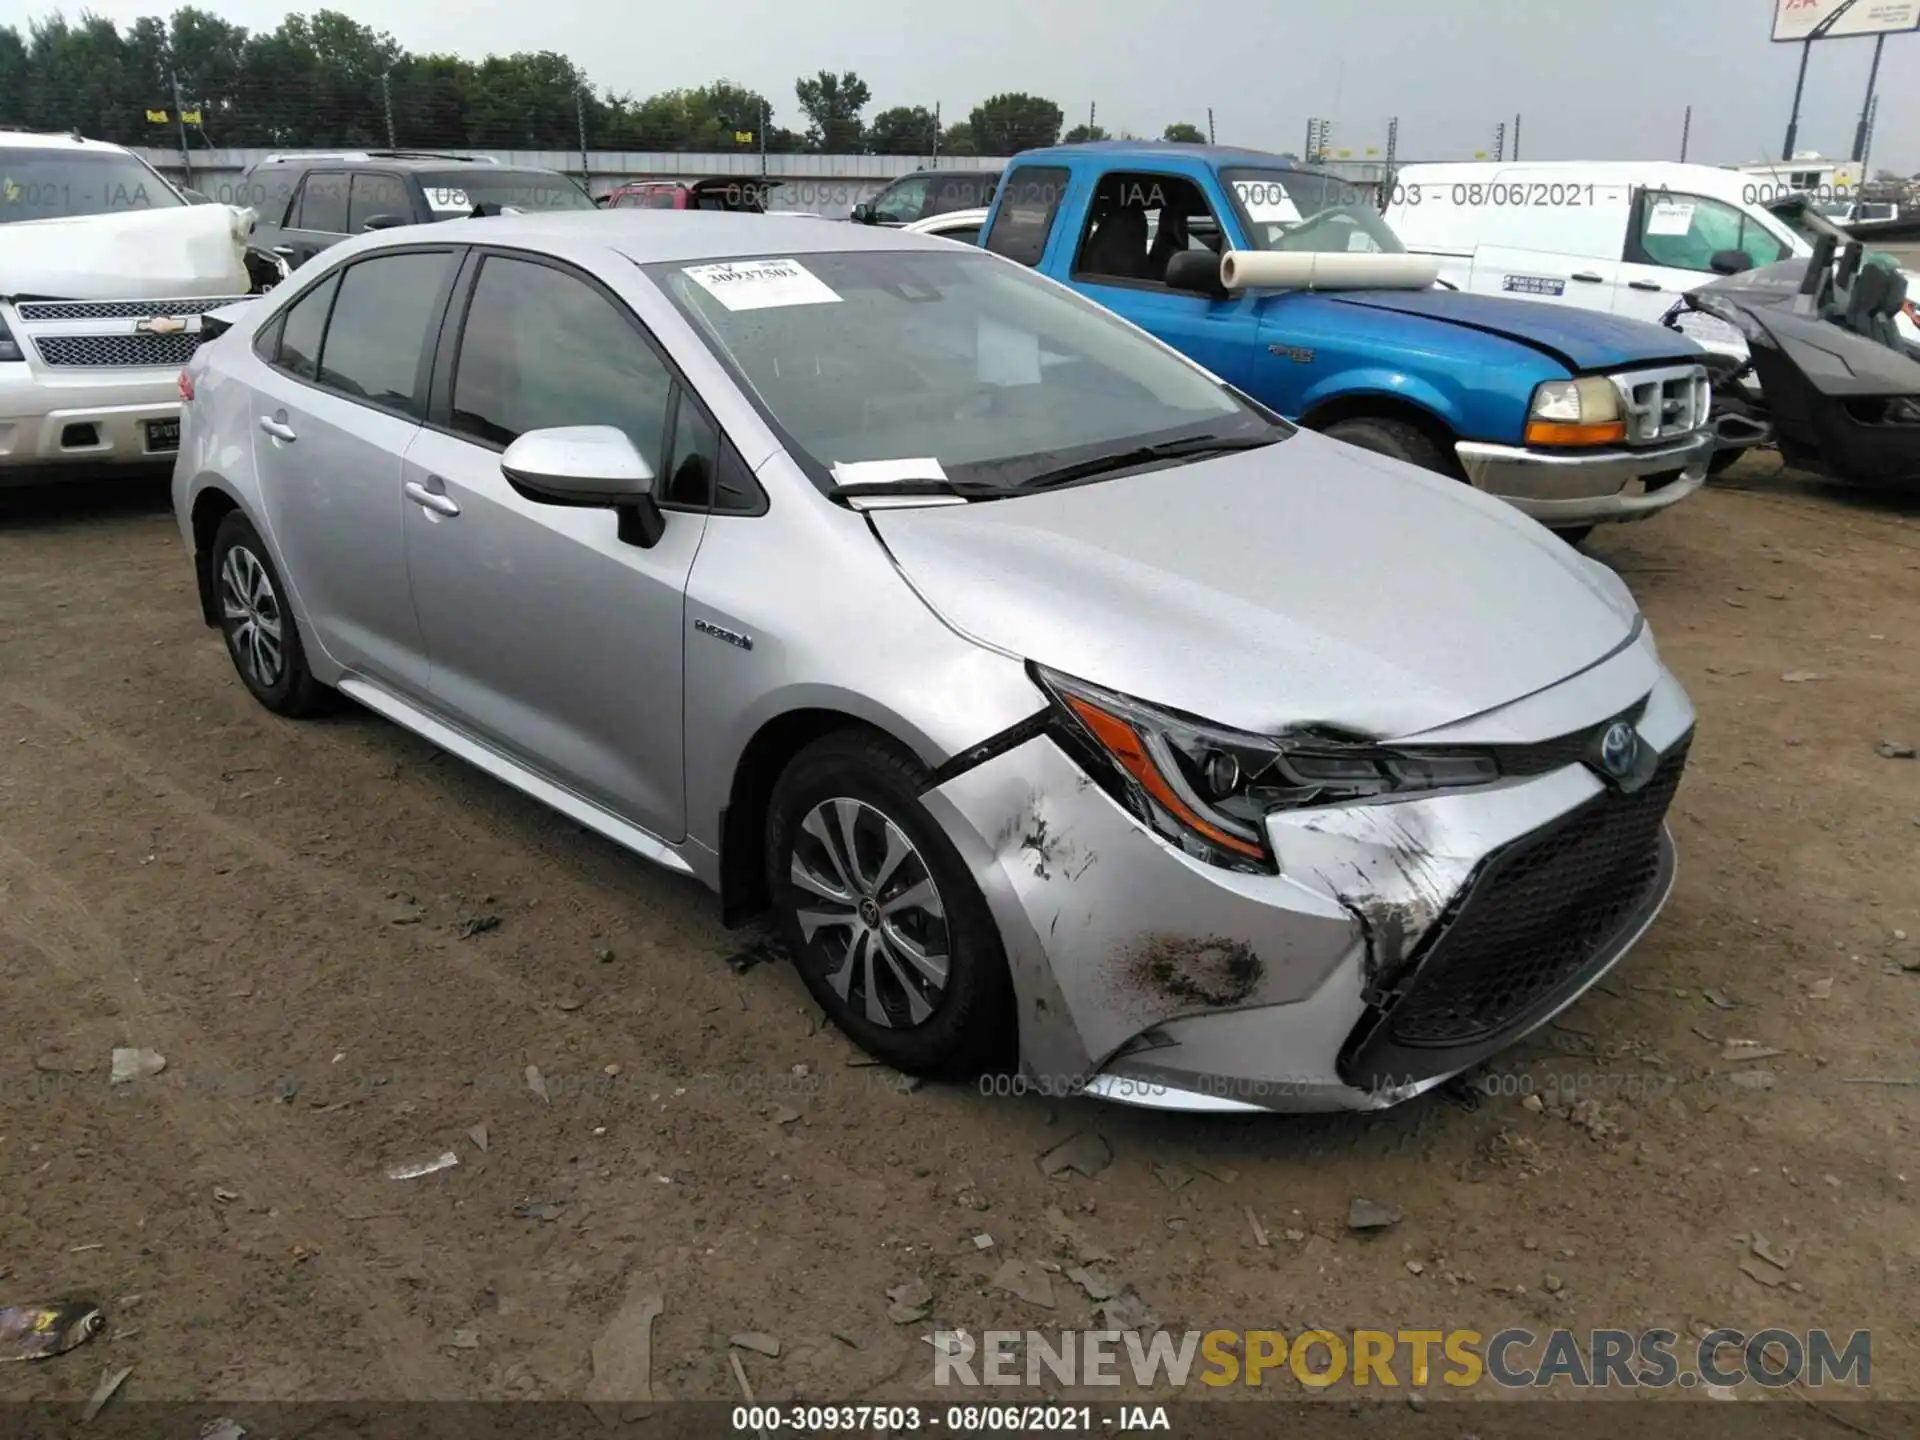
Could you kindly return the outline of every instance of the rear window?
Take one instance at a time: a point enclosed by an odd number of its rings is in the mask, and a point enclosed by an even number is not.
[[[1065,167],[1021,166],[1006,181],[999,208],[985,243],[988,250],[1030,266],[1037,265],[1044,253],[1051,229],[1069,180],[1069,172]]]
[[[109,151],[8,149],[0,151],[0,223],[94,215],[183,206],[186,202],[155,172],[131,154]]]
[[[479,205],[519,211],[588,210],[597,208],[586,192],[570,178],[555,171],[518,170],[476,165],[472,169],[453,172],[424,172],[419,177],[430,207],[438,219],[469,215]]]

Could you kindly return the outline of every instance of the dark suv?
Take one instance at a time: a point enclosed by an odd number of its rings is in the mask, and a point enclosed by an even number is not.
[[[897,226],[955,211],[990,208],[1000,177],[999,171],[932,170],[915,172],[894,181],[868,202],[855,206],[850,217],[857,223]]]
[[[576,181],[556,171],[502,166],[492,158],[406,150],[271,154],[248,168],[234,203],[252,206],[257,216],[250,246],[279,257],[291,268],[341,240],[366,231],[507,210],[595,209],[594,202]]]

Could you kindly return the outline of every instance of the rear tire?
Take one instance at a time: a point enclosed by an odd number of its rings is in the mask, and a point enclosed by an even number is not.
[[[766,882],[777,926],[805,986],[834,1022],[868,1053],[903,1072],[929,1078],[965,1078],[1009,1059],[1017,1049],[1017,1026],[1005,953],[990,913],[963,860],[918,799],[927,774],[909,755],[882,737],[850,731],[826,736],[796,755],[776,784],[769,805],[765,842]]]
[[[1435,472],[1450,475],[1457,473],[1448,455],[1432,437],[1415,425],[1396,419],[1363,417],[1339,421],[1327,427],[1324,432],[1328,437]]]
[[[314,677],[306,661],[297,623],[286,598],[286,590],[257,531],[240,511],[234,510],[221,521],[213,541],[210,562],[216,610],[230,657],[245,686],[262,705],[280,715],[297,718],[313,715],[325,707],[332,693]]]

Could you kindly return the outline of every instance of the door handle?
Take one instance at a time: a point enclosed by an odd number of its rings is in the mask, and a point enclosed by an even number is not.
[[[1663,289],[1658,283],[1645,280],[1630,281],[1630,288],[1641,291],[1659,292]]]
[[[272,253],[285,257],[291,257],[296,253],[293,245],[286,244],[272,246]]]
[[[258,418],[259,428],[265,433],[277,440],[290,443],[297,439],[297,434],[286,422],[276,417],[262,416]]]
[[[421,482],[409,481],[403,485],[404,492],[408,498],[426,510],[448,517],[460,515],[460,507],[451,497],[442,492],[431,490]]]
[[[1578,272],[1570,277],[1575,281],[1585,283],[1604,283],[1604,277],[1598,273],[1590,272]]]

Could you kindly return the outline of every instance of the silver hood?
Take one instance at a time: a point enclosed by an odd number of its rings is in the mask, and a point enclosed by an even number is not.
[[[1630,638],[1637,616],[1622,588],[1603,581],[1598,568],[1534,521],[1462,484],[1305,432],[1265,449],[1024,497],[952,507],[873,510],[868,516],[909,583],[949,625],[982,643],[1137,698],[1257,733],[1317,722],[1387,739],[1414,734],[1532,695],[1600,661]]]

